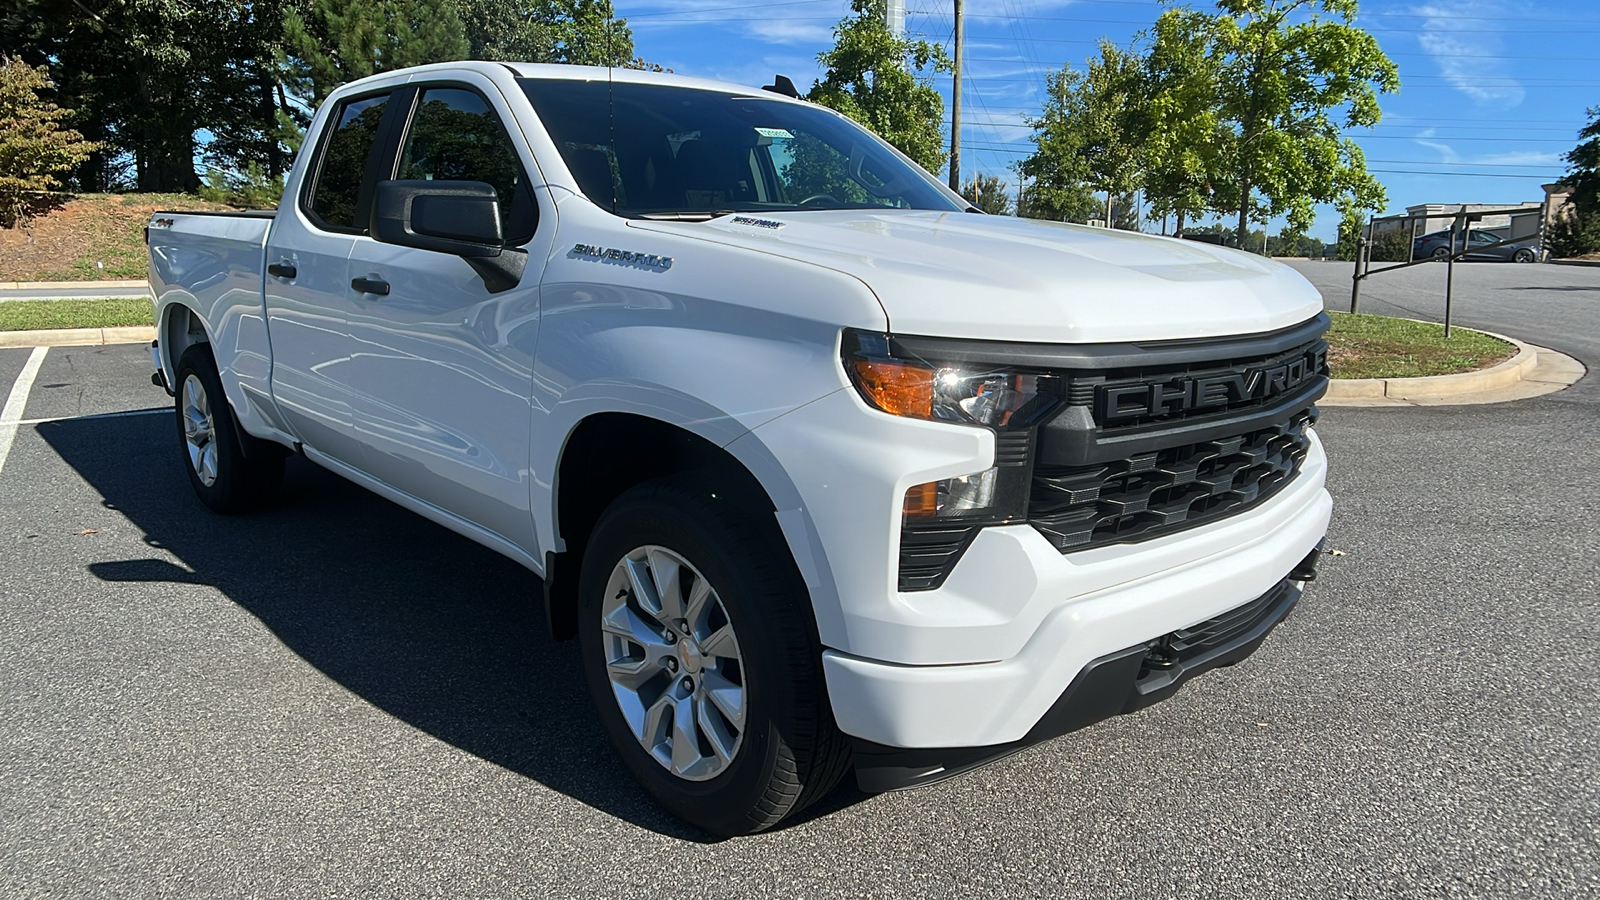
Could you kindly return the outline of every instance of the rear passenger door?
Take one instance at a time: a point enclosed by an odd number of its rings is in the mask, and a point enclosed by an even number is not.
[[[387,284],[388,294],[358,294],[348,322],[354,343],[350,372],[356,429],[365,457],[364,469],[391,486],[479,526],[527,550],[535,550],[528,486],[533,354],[539,324],[538,289],[554,226],[554,206],[532,175],[537,170],[504,101],[488,80],[414,83],[395,99],[408,109],[385,175],[400,180],[471,181],[492,184],[498,196],[505,245],[527,253],[526,268],[517,287],[492,294],[467,261],[450,254],[384,244],[367,237],[357,238],[346,278]]]
[[[273,356],[271,381],[275,403],[284,420],[283,425],[309,448],[345,464],[360,466],[349,394],[350,357],[347,318],[354,304],[347,272],[349,257],[358,237],[367,233],[376,171],[373,165],[382,151],[385,129],[393,127],[391,92],[386,90],[340,100],[322,127],[317,145],[307,149],[315,155],[294,197],[285,197],[271,230],[266,253],[265,305]]]

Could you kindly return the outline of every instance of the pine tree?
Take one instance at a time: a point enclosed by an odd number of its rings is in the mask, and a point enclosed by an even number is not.
[[[375,74],[416,65],[468,58],[471,48],[458,12],[457,0],[311,0],[304,9],[291,11],[285,18],[285,40],[293,88],[296,94],[315,106],[340,84]]]

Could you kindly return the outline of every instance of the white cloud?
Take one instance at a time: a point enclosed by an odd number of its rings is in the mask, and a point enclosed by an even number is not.
[[[1449,145],[1436,141],[1426,140],[1435,136],[1436,132],[1432,127],[1422,131],[1413,138],[1414,142],[1422,146],[1433,150],[1438,153],[1440,157],[1439,161],[1445,163],[1453,163],[1461,161],[1457,151]]]
[[[1441,74],[1457,89],[1477,103],[1507,109],[1520,105],[1527,93],[1501,60],[1483,58],[1493,56],[1501,49],[1499,35],[1484,33],[1464,33],[1462,29],[1474,28],[1478,23],[1471,19],[1457,18],[1478,13],[1486,16],[1492,11],[1486,4],[1470,1],[1447,6],[1423,6],[1417,11],[1427,17],[1417,38],[1423,50],[1434,58]]]
[[[1559,166],[1563,165],[1562,154],[1555,152],[1531,151],[1518,151],[1485,155],[1475,160],[1484,164],[1522,166]]]

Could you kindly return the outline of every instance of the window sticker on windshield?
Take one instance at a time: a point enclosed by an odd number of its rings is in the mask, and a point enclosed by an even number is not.
[[[756,127],[755,130],[759,136],[777,139],[793,139],[794,135],[789,131],[782,128]]]

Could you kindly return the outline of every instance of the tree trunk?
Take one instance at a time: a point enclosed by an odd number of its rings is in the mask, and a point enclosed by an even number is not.
[[[1180,238],[1184,235],[1185,216],[1184,211],[1177,211],[1174,236]]]

